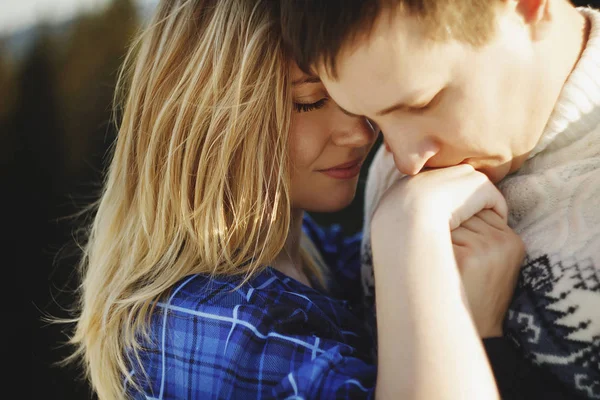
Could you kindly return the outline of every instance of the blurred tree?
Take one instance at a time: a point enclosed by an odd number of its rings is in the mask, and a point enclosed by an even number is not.
[[[43,33],[24,63],[17,80],[21,94],[15,109],[14,127],[19,139],[12,152],[18,161],[11,169],[18,170],[18,192],[29,200],[14,206],[22,210],[30,210],[22,235],[32,228],[36,231],[24,246],[23,252],[27,252],[27,262],[36,272],[33,304],[37,308],[33,322],[32,357],[37,383],[32,388],[39,391],[32,398],[88,399],[93,397],[76,364],[62,369],[52,365],[68,356],[73,349],[62,345],[67,338],[65,331],[71,327],[44,324],[40,318],[45,314],[55,317],[70,317],[67,309],[75,303],[74,291],[77,285],[76,265],[81,255],[73,238],[74,229],[84,224],[81,220],[60,218],[72,216],[96,198],[103,168],[102,160],[115,134],[110,118],[113,94],[118,70],[132,36],[138,27],[135,8],[132,0],[115,0],[101,13],[82,16],[73,22],[63,36],[51,38]]]
[[[10,249],[16,252],[16,270],[26,273],[25,277],[14,282],[27,282],[26,290],[32,301],[24,304],[35,307],[34,318],[30,321],[32,337],[25,347],[31,351],[30,370],[32,367],[38,384],[28,386],[27,389],[50,391],[53,385],[67,387],[73,378],[58,380],[59,375],[51,373],[50,365],[58,359],[50,357],[51,351],[63,337],[49,335],[50,331],[42,329],[43,324],[38,308],[54,315],[59,315],[51,301],[49,284],[52,273],[52,262],[57,239],[62,238],[57,224],[53,222],[57,218],[56,205],[65,189],[63,164],[64,150],[63,132],[58,111],[56,81],[55,54],[56,46],[45,27],[40,27],[36,41],[15,77],[14,83],[19,94],[14,103],[14,111],[8,132],[13,135],[10,150],[12,157],[7,164],[6,194],[3,200],[8,202],[6,215],[15,219],[10,237],[14,242]],[[15,344],[21,337],[20,331],[15,330]],[[17,360],[24,359],[22,354]]]
[[[45,27],[41,27],[40,32],[31,52],[24,61],[15,81],[19,95],[14,106],[14,128],[18,135],[18,141],[15,154],[19,160],[15,161],[23,171],[31,172],[30,177],[35,177],[38,182],[37,188],[54,193],[60,193],[58,176],[62,176],[63,140],[57,101],[55,64],[53,56],[55,45]]]
[[[0,39],[0,93],[3,93],[0,97],[0,118],[6,118],[11,108],[11,104],[13,101],[13,85],[11,81],[12,68],[6,56],[7,52],[6,46],[4,41]]]
[[[60,66],[59,84],[62,101],[62,113],[65,117],[65,133],[67,148],[66,160],[69,176],[77,182],[89,181],[92,176],[98,178],[102,158],[115,133],[110,121],[113,94],[118,71],[129,43],[138,26],[135,6],[131,0],[116,0],[101,14],[84,16],[75,23]]]
[[[15,235],[15,228],[19,222],[15,216],[15,197],[14,193],[15,171],[11,168],[14,164],[15,159],[12,149],[16,146],[17,138],[13,126],[13,116],[15,93],[12,75],[12,70],[6,57],[4,43],[0,41],[0,177],[2,196],[0,196],[0,206],[3,211],[2,225],[4,234],[3,244],[5,265],[3,277],[3,281],[7,283],[7,287],[14,285],[18,278],[16,272],[18,265],[11,260],[18,260],[18,251],[14,253],[16,240]],[[2,342],[8,344],[0,348],[0,355],[3,359],[14,360],[9,363],[18,369],[26,363],[22,353],[15,353],[13,345],[21,335],[20,329],[14,329],[18,324],[11,323],[8,328],[2,330]],[[19,317],[26,314],[21,308],[28,303],[21,300],[15,302],[14,295],[7,289],[0,291],[3,296],[4,304],[11,304],[4,316],[7,321],[19,321]],[[8,376],[3,377],[10,382],[12,377],[10,370]]]
[[[0,167],[5,167],[12,161],[13,157],[12,149],[15,144],[15,136],[12,129],[9,125],[14,111],[14,104],[16,97],[16,88],[14,83],[13,68],[10,62],[6,57],[7,53],[4,42],[0,40]]]

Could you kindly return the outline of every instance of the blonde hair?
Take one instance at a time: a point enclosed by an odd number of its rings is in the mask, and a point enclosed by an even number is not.
[[[246,279],[261,271],[283,248],[290,225],[289,165],[287,136],[292,108],[287,58],[282,47],[276,12],[270,0],[200,0],[161,1],[153,20],[130,49],[120,76],[117,98],[123,98],[122,120],[104,187],[81,262],[82,276],[80,312],[71,342],[77,346],[75,357],[81,357],[90,380],[100,399],[125,398],[123,381],[127,376],[130,351],[136,358],[140,347],[139,338],[148,338],[148,326],[154,303],[182,278],[190,274],[241,275]],[[313,262],[311,271],[322,280],[320,269]]]

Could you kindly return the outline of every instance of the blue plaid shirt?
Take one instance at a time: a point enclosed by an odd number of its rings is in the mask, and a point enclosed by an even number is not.
[[[320,251],[330,270],[329,287],[327,292],[308,287],[270,267],[239,288],[240,278],[211,279],[200,275],[187,277],[175,287],[168,298],[158,304],[151,325],[151,340],[140,354],[145,376],[139,367],[132,370],[133,377],[143,389],[143,393],[131,393],[135,399],[373,399],[376,377],[376,364],[373,358],[373,341],[364,325],[360,281],[360,235],[344,239],[338,226],[323,230],[306,216],[303,228]]]

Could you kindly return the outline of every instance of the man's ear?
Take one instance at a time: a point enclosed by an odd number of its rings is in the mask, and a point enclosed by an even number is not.
[[[537,41],[545,38],[553,19],[552,16],[552,7],[553,0],[508,0],[515,2],[515,10],[519,15],[525,25],[529,27],[532,39]]]

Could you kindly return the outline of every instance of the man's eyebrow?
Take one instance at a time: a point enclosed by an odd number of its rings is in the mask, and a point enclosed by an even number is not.
[[[376,113],[376,117],[377,116],[381,117],[398,110],[407,110],[413,108],[413,106],[408,105],[402,102],[400,102],[396,104]],[[363,116],[352,113],[344,109],[338,105],[338,106],[342,112],[349,116],[356,117],[363,117]]]
[[[380,117],[396,111],[403,110],[410,110],[416,108],[418,108],[417,104],[429,93],[425,90],[419,90],[406,97],[406,100],[402,101],[399,101],[395,104],[380,111],[375,114]],[[443,89],[436,93],[434,97],[439,95]]]
[[[387,108],[376,113],[377,116],[381,117],[396,111],[401,110],[405,110],[413,108],[403,102],[399,102]]]
[[[315,76],[303,76],[303,77],[296,80],[292,82],[292,85],[299,85],[307,83],[320,83],[321,81],[319,77]]]

